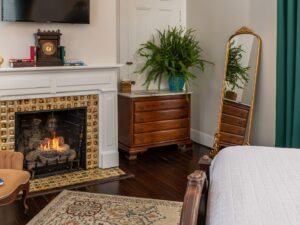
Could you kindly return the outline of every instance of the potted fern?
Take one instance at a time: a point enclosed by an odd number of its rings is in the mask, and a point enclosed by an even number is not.
[[[244,50],[242,49],[242,45],[236,46],[234,46],[234,41],[230,43],[228,58],[227,70],[226,75],[226,84],[227,82],[226,89],[225,98],[230,99],[235,101],[237,98],[237,93],[235,92],[236,88],[240,89],[244,89],[249,80],[248,69],[249,71],[250,67],[245,67],[242,65],[242,61]]]
[[[145,59],[145,63],[138,73],[142,73],[146,72],[146,79],[144,83],[147,89],[152,82],[158,82],[158,89],[160,89],[162,80],[167,78],[170,90],[175,92],[183,90],[184,85],[186,85],[186,91],[189,88],[191,79],[195,79],[197,76],[189,70],[193,67],[198,68],[203,71],[205,66],[205,60],[201,59],[200,54],[203,50],[199,47],[199,43],[196,39],[193,29],[185,29],[181,27],[176,27],[170,28],[170,26],[167,30],[161,31],[157,31],[157,36],[153,36],[151,40],[141,45],[141,47],[138,51],[138,54]]]

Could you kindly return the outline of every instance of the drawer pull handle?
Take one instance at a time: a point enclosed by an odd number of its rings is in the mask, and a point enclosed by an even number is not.
[[[139,109],[141,111],[143,111],[145,109],[144,106],[140,106]]]
[[[139,141],[142,142],[144,141],[144,137],[143,136],[139,136]]]
[[[239,120],[238,124],[241,125],[243,125],[243,121]]]
[[[140,127],[139,130],[141,132],[145,131],[144,130],[144,128]]]

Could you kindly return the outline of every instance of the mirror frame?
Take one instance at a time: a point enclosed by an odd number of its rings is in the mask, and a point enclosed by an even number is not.
[[[218,118],[218,122],[217,131],[214,138],[214,143],[213,148],[210,154],[213,157],[219,153],[220,149],[220,136],[221,124],[224,101],[226,81],[227,67],[229,55],[229,51],[231,40],[236,36],[246,34],[252,35],[256,37],[258,42],[258,47],[256,61],[256,66],[254,75],[253,90],[252,98],[251,103],[251,108],[249,112],[248,124],[248,133],[247,138],[245,134],[245,136],[246,144],[243,145],[250,145],[250,141],[252,132],[252,124],[254,108],[256,92],[256,88],[258,73],[260,65],[261,49],[262,41],[260,36],[246,26],[244,26],[241,28],[232,35],[230,37],[227,43],[226,50],[225,62],[224,67],[224,73],[220,100],[220,104]]]

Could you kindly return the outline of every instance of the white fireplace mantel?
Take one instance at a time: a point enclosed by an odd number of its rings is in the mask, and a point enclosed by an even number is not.
[[[106,65],[84,66],[77,67],[73,66],[53,67],[14,68],[0,68],[0,101],[52,97],[80,95],[96,94],[99,95],[99,119],[100,125],[99,129],[100,133],[99,148],[99,164],[101,168],[109,168],[119,166],[118,147],[118,136],[117,132],[118,128],[117,111],[117,82],[118,70],[122,65],[115,65]]]

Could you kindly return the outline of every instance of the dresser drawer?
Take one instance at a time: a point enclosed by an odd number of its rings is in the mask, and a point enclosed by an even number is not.
[[[222,132],[220,134],[220,142],[229,143],[231,144],[242,145],[244,144],[244,136],[240,136],[226,133]]]
[[[231,116],[226,114],[222,114],[222,123],[227,123],[225,124],[233,125],[241,127],[244,127],[244,129],[247,125],[247,119],[239,118],[240,117]]]
[[[176,119],[187,118],[189,117],[189,110],[187,109],[175,109],[173,110],[167,110],[148,112],[143,112],[135,113],[134,118],[135,123],[140,123],[157,121],[168,120]]]
[[[250,109],[250,105],[245,104],[238,102],[233,101],[225,99],[224,100],[224,105],[227,105],[243,109],[249,111]]]
[[[184,139],[188,138],[189,134],[187,127],[182,129],[173,130],[159,131],[150,133],[136,134],[134,136],[134,143],[135,145],[152,144],[179,139]]]
[[[221,125],[221,132],[225,132],[227,133],[234,134],[242,136],[246,135],[245,134],[246,130],[245,128],[232,125],[223,123]]]
[[[184,98],[180,99],[168,100],[152,101],[135,102],[134,105],[135,112],[136,112],[155,111],[171,109],[186,108],[188,107],[188,103],[186,99]]]
[[[189,119],[179,119],[177,120],[169,120],[154,122],[143,123],[139,123],[134,125],[134,133],[138,134],[139,133],[152,132],[154,131],[169,130],[181,128],[185,128],[189,127]]]
[[[225,104],[224,103],[223,109],[223,113],[226,114],[242,118],[247,119],[248,117],[248,115],[249,111],[244,109],[232,106]]]

